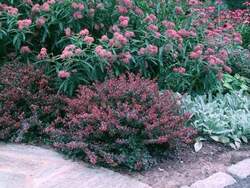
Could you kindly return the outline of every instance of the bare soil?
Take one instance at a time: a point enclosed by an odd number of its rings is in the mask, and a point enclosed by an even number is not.
[[[203,144],[203,147],[199,152],[195,152],[192,146],[182,146],[176,150],[174,154],[169,155],[154,168],[148,171],[137,173],[131,173],[130,175],[139,180],[155,188],[178,188],[184,185],[189,185],[193,183],[198,180],[203,179],[218,171],[225,172],[227,167],[240,161],[246,158],[250,157],[250,145],[246,146],[242,146],[242,148],[237,151],[219,144],[211,143],[207,142]]]

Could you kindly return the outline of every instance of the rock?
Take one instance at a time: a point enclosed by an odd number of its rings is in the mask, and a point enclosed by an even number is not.
[[[33,146],[21,145],[12,145],[0,144],[0,188],[151,188],[151,187],[128,176],[123,175],[104,168],[90,168],[87,164],[80,162],[73,162],[73,161],[64,159],[61,155],[53,151]]]
[[[203,180],[200,180],[191,185],[190,188],[223,188],[229,185],[236,183],[236,180],[234,178],[227,174],[226,173],[218,172]]]
[[[246,178],[246,177],[250,176],[250,159],[246,159],[244,160],[239,162],[234,165],[231,166],[227,168],[227,171],[232,174],[237,176],[242,179]]]

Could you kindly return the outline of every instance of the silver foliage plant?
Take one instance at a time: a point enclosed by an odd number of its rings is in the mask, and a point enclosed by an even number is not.
[[[230,145],[233,149],[238,149],[244,141],[246,144],[250,138],[250,96],[245,95],[241,92],[234,92],[223,95],[221,94],[214,97],[210,94],[202,96],[193,97],[193,98],[189,95],[184,96],[182,101],[183,105],[183,110],[193,113],[193,126],[200,132],[203,137],[199,138],[195,146],[195,150],[199,150],[202,146],[201,141],[205,139],[210,138],[218,142]]]

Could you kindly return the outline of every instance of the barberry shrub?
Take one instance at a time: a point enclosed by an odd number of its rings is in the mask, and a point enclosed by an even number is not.
[[[43,69],[35,69],[33,65],[17,63],[9,63],[0,68],[0,73],[1,77],[0,78],[0,141],[6,141],[10,140],[16,142],[36,142],[40,138],[44,139],[43,130],[45,126],[52,122],[59,112],[60,107],[63,103],[53,90],[49,86],[49,80],[43,73]]]
[[[86,160],[93,164],[98,164],[111,167],[122,167],[134,170],[142,170],[151,167],[155,162],[152,148],[156,149],[164,147],[168,148],[178,140],[187,142],[191,141],[191,137],[194,133],[194,130],[184,125],[189,119],[190,114],[180,114],[179,109],[178,99],[171,91],[166,91],[160,94],[157,85],[154,81],[142,78],[133,74],[129,74],[108,80],[103,83],[98,83],[92,86],[79,86],[77,97],[72,99],[70,98],[65,99],[67,106],[65,118],[59,118],[49,127],[46,130],[50,135],[55,147],[64,152],[72,156]]]

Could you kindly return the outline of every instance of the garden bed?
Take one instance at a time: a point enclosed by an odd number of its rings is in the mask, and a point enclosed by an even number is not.
[[[154,168],[146,172],[136,173],[131,173],[130,175],[143,182],[150,185],[154,188],[177,188],[184,185],[189,185],[193,183],[198,180],[206,178],[212,174],[216,172],[222,171],[222,172],[226,171],[226,168],[232,164],[234,164],[246,158],[250,157],[250,145],[244,146],[239,150],[233,150],[220,144],[216,144],[208,142],[206,142],[203,147],[199,152],[195,152],[192,146],[183,146],[176,150],[174,157],[169,156],[161,163]]]

